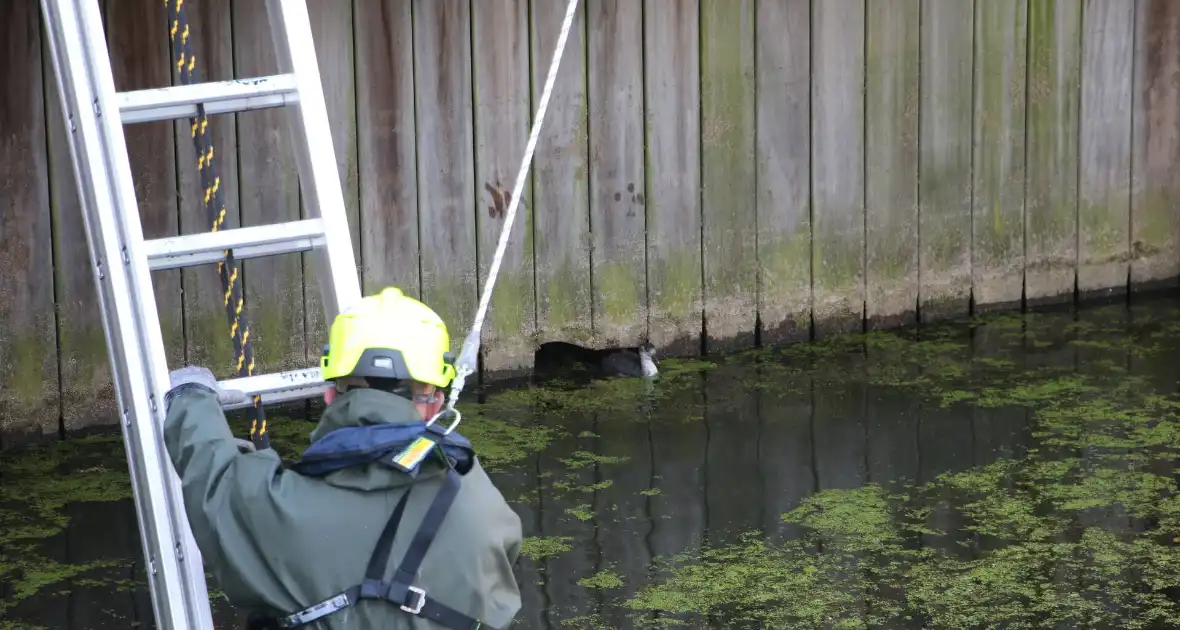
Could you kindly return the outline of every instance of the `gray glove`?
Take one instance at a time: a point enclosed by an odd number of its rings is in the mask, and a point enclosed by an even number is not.
[[[226,390],[219,387],[213,374],[209,369],[199,366],[186,366],[170,372],[170,384],[172,391],[184,384],[198,384],[217,394],[219,404],[224,405],[245,403],[248,399],[244,392],[237,390]]]

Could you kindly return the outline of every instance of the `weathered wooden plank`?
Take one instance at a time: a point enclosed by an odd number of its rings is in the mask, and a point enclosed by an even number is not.
[[[475,171],[479,197],[476,213],[479,247],[479,277],[481,286],[488,273],[504,223],[505,216],[530,130],[530,100],[528,4],[511,0],[491,0],[472,4],[475,111]],[[490,372],[508,372],[530,367],[533,359],[536,315],[533,261],[532,196],[526,181],[497,280],[483,334],[484,369]],[[563,217],[567,206],[549,207],[550,212]],[[553,115],[563,108],[549,110]]]
[[[723,351],[752,346],[757,318],[757,241],[755,139],[754,0],[701,0],[701,131],[703,252],[706,343],[709,351]]]
[[[48,139],[47,155],[50,195],[52,210],[54,273],[62,420],[67,430],[79,428],[84,424],[115,422],[118,416],[103,325],[94,282],[92,259],[90,255],[61,106],[59,91],[48,43],[42,39],[42,58],[46,120]]]
[[[307,4],[332,137],[357,274],[362,272],[360,238],[363,228],[359,212],[359,189],[356,65],[354,61],[354,31],[353,4],[336,0],[312,0]],[[331,322],[326,319],[319,279],[321,272],[317,263],[318,254],[306,253],[301,255],[305,288],[306,344],[311,364],[318,362],[319,354],[316,350],[326,343]],[[302,215],[307,216],[307,200],[301,198]]]
[[[255,373],[307,367],[303,278],[301,256],[289,254],[240,262],[245,292],[245,308],[254,345]],[[255,226],[297,220],[301,217],[297,169],[290,137],[288,113],[280,109],[271,109],[237,114],[239,194],[240,217],[242,226]],[[277,72],[273,40],[264,2],[233,2],[233,55],[236,77],[268,76]]]
[[[354,229],[360,233],[360,257],[363,263],[362,285],[366,294],[391,285],[399,287],[408,295],[419,297],[421,293],[419,270],[418,210],[413,40],[412,0],[355,3],[356,73],[359,167],[360,217]],[[458,322],[447,322],[451,327],[458,326]]]
[[[972,284],[975,305],[996,308],[1019,305],[1023,296],[1024,252],[1025,108],[1027,19],[1027,0],[989,0],[976,3],[975,29],[976,57],[974,72],[975,107],[972,200]]]
[[[887,0],[868,3],[867,34],[865,183],[866,191],[866,269],[866,317],[871,327],[910,325],[916,320],[918,296],[918,136],[920,0]]]
[[[1028,70],[1027,175],[1025,209],[1025,289],[1027,303],[1035,305],[1072,299],[1076,274],[1077,251],[1078,133],[1081,37],[1081,0],[1036,0],[1029,5]]]
[[[537,321],[537,343],[552,341],[590,342],[593,330],[590,262],[589,153],[585,48],[585,4],[580,2],[554,86],[542,133],[538,139],[533,166],[533,197],[534,201]],[[532,102],[539,103],[565,12],[565,2],[533,2],[531,15]]]
[[[1180,3],[1163,0],[1142,0],[1137,4],[1136,21],[1133,110],[1131,226],[1131,281],[1133,286],[1147,288],[1163,284],[1174,285],[1180,272],[1180,214],[1176,211],[1180,198]]]
[[[186,358],[189,363],[208,367],[220,378],[236,377],[237,373],[232,339],[224,305],[224,292],[215,264],[182,269],[185,316]],[[202,81],[225,80],[234,78],[231,14],[231,0],[191,0],[184,5],[190,22],[189,36],[192,49],[197,58],[197,71]],[[185,234],[208,232],[211,226],[203,201],[203,190],[189,120],[181,119],[175,123],[176,169],[179,193],[180,231]],[[240,213],[238,171],[237,115],[222,115],[209,118],[209,133],[214,145],[216,165],[227,211],[223,229],[240,227]],[[173,83],[180,85],[179,73],[172,67]],[[256,312],[248,306],[247,315]]]
[[[589,55],[588,86],[590,168],[590,217],[592,248],[592,312],[595,343],[607,347],[636,346],[648,336],[647,278],[643,271],[646,267],[644,131],[643,122],[643,5],[625,0],[587,0],[587,31]]]
[[[54,307],[54,272],[51,224],[51,203],[46,141],[46,111],[42,99],[51,96],[44,88],[44,80],[53,81],[51,57],[43,55],[38,4],[30,2],[8,2],[0,10],[0,30],[4,33],[0,47],[0,68],[10,87],[0,97],[0,264],[5,271],[0,278],[0,321],[5,322],[0,332],[0,382],[4,383],[0,397],[0,434],[56,434],[60,415],[56,326]],[[48,124],[63,125],[60,115]],[[66,171],[65,176],[73,178],[72,171]],[[43,74],[43,63],[50,74]]]
[[[921,21],[921,71],[919,184],[920,282],[919,297],[920,319],[925,322],[968,312],[971,288],[972,82],[973,3],[969,0],[923,0]]]
[[[864,3],[857,0],[828,0],[813,5],[812,24],[812,107],[813,262],[812,309],[817,335],[862,329],[865,297],[865,233],[864,128],[865,16]]]
[[[164,87],[171,83],[171,67],[168,31],[168,13],[158,0],[125,0],[106,4],[106,33],[110,51],[115,90],[122,91]],[[176,163],[174,128],[172,122],[161,121],[123,126],[144,237],[149,239],[178,235]],[[151,275],[168,365],[180,368],[185,360],[184,320],[180,270],[154,271]]]
[[[474,179],[470,23],[470,3],[466,0],[439,0],[425,3],[415,3],[413,7],[418,156],[418,191],[422,297],[453,330],[451,348],[457,353],[477,306],[475,195]]]
[[[699,0],[645,0],[644,35],[648,264],[649,335],[653,343],[666,354],[689,353],[698,351],[702,329],[702,283],[700,194]]]
[[[756,110],[756,174],[757,188],[758,312],[761,325],[761,342],[768,343],[806,339],[811,332],[811,274],[810,160],[811,144],[810,115],[810,2],[806,0],[759,0],[757,5]]]
[[[1083,9],[1079,204],[1078,209],[1079,238],[1077,289],[1083,294],[1114,294],[1125,290],[1129,271],[1129,247],[1132,96],[1135,0],[1086,0]]]

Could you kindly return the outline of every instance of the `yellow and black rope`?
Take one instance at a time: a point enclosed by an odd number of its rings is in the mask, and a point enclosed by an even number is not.
[[[254,360],[249,324],[244,308],[244,296],[239,268],[231,250],[225,250],[225,260],[217,263],[224,294],[224,303],[234,347],[238,377],[253,376]],[[215,161],[214,145],[209,135],[208,119],[203,105],[198,104],[196,117],[190,119],[191,133],[198,158],[197,163],[204,192],[203,201],[212,232],[216,232],[224,225],[226,208]],[[183,0],[163,0],[170,10],[170,38],[172,43],[173,61],[183,84],[187,85],[199,82],[196,66],[196,56],[192,49],[190,28]],[[250,438],[257,450],[270,449],[270,440],[267,431],[265,414],[259,396],[255,396],[250,410],[251,422]]]

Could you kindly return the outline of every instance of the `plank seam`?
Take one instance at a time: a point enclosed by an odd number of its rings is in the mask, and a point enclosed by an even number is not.
[[[49,31],[44,22],[44,12],[38,11],[39,21],[37,54],[40,60],[42,80],[42,99],[43,135],[46,159],[45,180],[50,242],[50,279],[54,303],[53,308],[55,364],[57,383],[57,433],[59,439],[66,439],[64,415],[64,386],[62,369],[61,324],[58,305],[62,303],[57,278],[57,267],[59,244],[56,238],[57,224],[53,210],[54,202],[53,170],[49,158],[51,142],[50,129],[51,122],[49,80],[56,80],[52,59],[49,64],[45,64],[45,44],[40,38]]]
[[[1031,24],[1032,16],[1032,2],[1025,1],[1025,70],[1024,93],[1024,144],[1023,148],[1024,158],[1023,188],[1022,241],[1023,260],[1021,301],[1020,312],[1027,312],[1027,283],[1029,262],[1028,255],[1028,199],[1029,163],[1029,149],[1030,143],[1029,125],[1032,95],[1031,88],[1031,82],[1032,68],[1031,64],[1033,43]]]

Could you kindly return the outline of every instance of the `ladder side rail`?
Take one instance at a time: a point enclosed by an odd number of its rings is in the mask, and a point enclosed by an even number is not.
[[[292,144],[298,165],[300,187],[309,218],[323,218],[324,245],[311,254],[318,257],[317,274],[327,322],[331,322],[337,315],[361,299],[359,275],[352,245],[331,132],[309,17],[305,0],[266,0],[268,19],[271,26],[280,73],[293,73],[297,82],[298,102],[287,107]]]
[[[135,429],[130,420],[131,410],[127,384],[129,380],[122,344],[111,343],[120,332],[114,301],[108,296],[125,289],[125,278],[109,276],[104,270],[109,253],[104,250],[100,232],[103,228],[93,215],[92,195],[81,192],[94,190],[89,172],[83,169],[79,154],[83,150],[79,145],[83,140],[75,140],[74,105],[92,102],[87,89],[79,96],[64,80],[64,45],[57,41],[60,30],[49,25],[60,24],[54,0],[40,0],[45,20],[48,46],[61,105],[62,119],[70,152],[71,163],[77,188],[79,207],[89,250],[91,267],[106,344],[115,395],[120,411],[120,426],[128,468],[143,556],[147,560],[154,557],[158,532],[150,507],[151,495],[143,478],[142,450],[136,443]],[[168,594],[151,572],[148,580],[155,618],[159,620],[167,618],[164,613],[168,605],[162,601]]]
[[[122,427],[139,518],[141,538],[157,623],[164,628],[211,627],[207,596],[199,553],[190,556],[190,566],[195,559],[201,597],[195,599],[190,577],[177,553],[189,546],[174,543],[191,539],[179,494],[179,481],[162,448],[158,419],[163,413],[162,399],[152,409],[159,378],[154,378],[140,319],[133,310],[138,306],[148,311],[151,320],[158,322],[149,275],[146,297],[126,246],[126,225],[115,213],[130,206],[136,228],[139,218],[120,124],[112,129],[110,115],[114,89],[96,0],[42,0],[55,70],[63,106],[63,115],[90,249],[95,264],[93,268],[119,405],[124,420]],[[163,356],[162,340],[157,329],[155,349]],[[123,151],[123,170],[117,169],[119,149]]]
[[[183,609],[178,601],[183,595],[179,579],[179,567],[165,556],[156,562],[163,539],[170,539],[171,522],[158,516],[164,495],[162,484],[147,473],[145,451],[139,429],[132,419],[142,412],[142,388],[135,387],[135,360],[116,339],[128,333],[128,313],[113,296],[128,293],[127,279],[118,264],[113,267],[105,262],[120,257],[118,244],[110,238],[115,227],[109,216],[105,221],[93,211],[103,195],[109,195],[104,178],[96,177],[93,168],[104,169],[101,156],[96,154],[97,137],[96,122],[93,116],[93,98],[88,81],[74,83],[64,80],[70,68],[83,67],[76,13],[71,0],[41,0],[50,41],[49,45],[62,102],[62,110],[88,243],[93,261],[92,270],[99,302],[118,405],[124,421],[120,423],[127,457],[154,614],[158,624],[166,622],[173,626],[184,623]]]
[[[143,247],[143,231],[109,54],[98,0],[79,0],[84,22],[95,26],[82,29],[83,42],[89,49],[89,71],[95,86],[99,130],[107,141],[99,146],[105,149],[122,237],[122,259],[136,308],[130,312],[138,329],[138,347],[146,379],[148,413],[134,418],[143,433],[142,443],[146,446],[145,463],[163,475],[166,511],[172,522],[171,547],[159,550],[162,556],[173,555],[181,573],[180,581],[185,592],[182,600],[191,628],[212,628],[212,619],[202,557],[192,534],[183,499],[181,482],[164,447],[163,424],[166,414],[164,396],[170,388],[170,379],[151,275]]]

